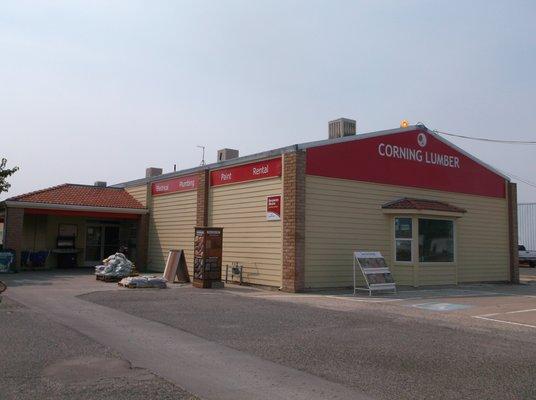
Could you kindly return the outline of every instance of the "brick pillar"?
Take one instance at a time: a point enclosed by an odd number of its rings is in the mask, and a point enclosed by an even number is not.
[[[204,170],[199,173],[199,182],[197,192],[197,211],[196,226],[200,227],[204,227],[208,225],[208,207],[209,185],[209,170]]]
[[[137,235],[136,254],[136,258],[135,262],[136,268],[140,271],[147,271],[148,253],[148,241],[149,219],[149,214],[144,214],[139,217],[137,225]]]
[[[16,269],[20,269],[23,232],[24,209],[20,208],[6,208],[5,225],[4,223],[5,234],[4,249],[10,249],[14,250],[16,255],[15,264]]]
[[[508,182],[507,184],[508,212],[509,242],[510,264],[510,282],[517,284],[519,283],[519,275],[518,230],[517,201],[517,184]]]
[[[304,151],[297,151],[284,154],[283,159],[283,249],[282,282],[282,290],[289,292],[298,292],[304,290],[305,282],[304,274],[305,252],[305,163],[306,155]]]

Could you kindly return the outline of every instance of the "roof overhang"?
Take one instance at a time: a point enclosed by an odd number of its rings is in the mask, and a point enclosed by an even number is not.
[[[139,215],[148,214],[149,210],[145,209],[124,208],[114,207],[96,207],[90,206],[70,205],[47,203],[41,203],[17,201],[5,201],[5,205],[10,208],[21,208],[28,209],[49,210],[72,211],[90,212],[105,213]]]
[[[456,218],[463,217],[465,213],[459,212],[454,212],[434,210],[414,209],[382,209],[383,213],[386,214],[409,215],[415,215],[436,216],[440,216]]]
[[[442,201],[427,199],[420,199],[403,197],[386,203],[382,205],[382,211],[386,214],[423,215],[437,216],[454,217],[456,218],[461,217],[467,212],[467,210]]]

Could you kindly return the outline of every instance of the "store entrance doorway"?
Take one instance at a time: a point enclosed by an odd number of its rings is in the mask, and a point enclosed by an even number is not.
[[[115,224],[88,224],[86,228],[86,238],[85,261],[85,266],[93,266],[101,264],[103,259],[117,252],[120,244],[120,240],[119,225]]]

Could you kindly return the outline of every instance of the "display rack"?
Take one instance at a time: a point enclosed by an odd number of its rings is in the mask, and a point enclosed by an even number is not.
[[[354,297],[358,291],[368,291],[370,297],[373,291],[391,291],[396,294],[396,285],[389,268],[380,252],[354,252],[353,261],[353,267]],[[359,269],[365,281],[365,287],[357,286],[357,269]]]

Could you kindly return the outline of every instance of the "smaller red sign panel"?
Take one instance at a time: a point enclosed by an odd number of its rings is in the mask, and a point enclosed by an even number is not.
[[[194,190],[198,188],[199,179],[198,175],[190,175],[163,181],[156,182],[151,185],[151,191],[153,196],[162,195],[177,192]]]
[[[266,212],[266,216],[267,220],[271,221],[274,220],[280,220],[281,218],[281,195],[273,195],[267,197]]]
[[[211,186],[215,186],[254,180],[281,176],[282,168],[281,158],[268,160],[259,162],[211,171]]]

